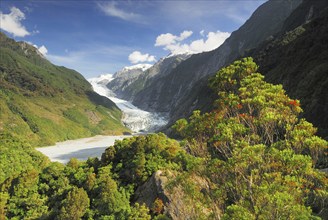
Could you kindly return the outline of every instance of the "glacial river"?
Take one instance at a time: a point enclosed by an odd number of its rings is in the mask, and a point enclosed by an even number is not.
[[[122,139],[131,136],[105,136],[99,135],[94,137],[84,138],[80,139],[61,142],[56,143],[56,145],[52,146],[37,148],[36,149],[42,153],[49,157],[50,160],[54,162],[67,163],[72,157],[76,158],[80,160],[86,160],[90,157],[96,157],[100,158],[105,149],[114,144],[116,140],[122,140]]]
[[[113,92],[109,90],[106,86],[107,83],[113,79],[107,75],[104,75],[96,78],[89,79],[89,81],[93,87],[94,91],[103,96],[105,96],[112,100],[121,110],[123,112],[123,116],[122,120],[124,124],[134,132],[141,132],[139,131],[148,132],[153,132],[158,128],[167,124],[168,121],[166,117],[162,114],[150,112],[145,111],[138,108],[131,103],[131,102],[114,97]]]
[[[92,137],[56,143],[57,145],[39,148],[36,149],[49,157],[51,161],[56,161],[62,163],[66,163],[73,157],[82,160],[86,160],[90,157],[96,157],[100,158],[105,149],[114,144],[115,140],[122,140],[122,139],[131,136],[103,136],[100,135]],[[105,77],[94,78],[89,80],[95,91],[99,94],[107,97],[113,101],[120,108],[123,113],[123,123],[135,133],[142,131],[143,132],[151,132],[155,130],[160,126],[164,126],[167,122],[166,118],[162,115],[141,110],[128,101],[116,98],[113,94],[105,85],[111,78]]]

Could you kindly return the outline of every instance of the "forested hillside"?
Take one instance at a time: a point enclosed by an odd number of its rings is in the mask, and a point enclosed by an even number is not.
[[[7,179],[0,184],[1,194],[1,217],[13,218],[70,219],[252,219],[318,219],[327,217],[328,183],[327,175],[316,168],[327,165],[327,142],[315,135],[316,129],[307,121],[298,117],[301,111],[300,102],[287,96],[281,85],[275,85],[265,82],[264,77],[257,71],[258,67],[251,58],[245,58],[219,71],[211,79],[209,85],[218,96],[213,105],[213,111],[203,114],[196,110],[189,119],[182,119],[176,122],[174,128],[182,141],[171,140],[163,134],[153,134],[135,137],[118,141],[104,152],[101,159],[91,158],[83,163],[73,158],[66,166],[58,163],[43,165],[41,169],[30,169]]]
[[[35,146],[46,145],[52,144],[59,141],[89,136],[97,134],[120,134],[127,130],[121,123],[121,113],[114,103],[108,99],[100,96],[93,91],[91,85],[78,72],[66,68],[53,65],[34,47],[24,42],[17,42],[9,38],[4,34],[0,32],[0,109],[1,113],[0,118],[0,132],[5,132],[23,139]]]
[[[260,66],[260,71],[265,73],[266,77],[269,82],[282,84],[290,96],[301,100],[304,111],[303,116],[319,128],[319,135],[328,139],[328,67],[328,1],[315,1],[318,3],[313,5],[311,1],[305,1],[302,7],[298,8],[285,23],[284,30],[282,30],[287,32],[267,41],[260,46],[249,53]],[[294,22],[304,19],[302,25],[296,26],[301,22],[296,23]],[[312,11],[312,17],[308,15]],[[291,19],[299,17],[302,19]]]

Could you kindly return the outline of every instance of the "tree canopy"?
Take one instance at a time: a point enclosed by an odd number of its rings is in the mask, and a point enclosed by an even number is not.
[[[281,85],[273,85],[264,81],[264,77],[257,72],[257,66],[251,58],[244,58],[219,71],[210,80],[210,86],[217,95],[213,111],[205,113],[196,110],[188,119],[178,120],[173,127],[181,137],[180,141],[173,140],[161,133],[137,136],[118,141],[112,146],[106,149],[101,158],[89,158],[86,162],[72,158],[67,165],[45,162],[39,154],[35,154],[32,147],[24,155],[28,155],[26,163],[21,163],[17,169],[3,174],[0,181],[0,218],[20,219],[24,218],[41,219],[165,219],[178,214],[190,219],[316,219],[328,215],[328,176],[317,168],[327,167],[327,141],[315,136],[316,129],[307,121],[299,117],[301,110],[300,101],[289,98],[285,93]],[[164,171],[160,174],[166,176],[167,182],[162,184],[161,197],[155,196],[149,204],[138,204],[136,197],[137,191],[150,182],[158,170]],[[2,135],[1,145],[3,145],[1,158],[8,156],[8,152],[21,153],[23,142],[14,140],[10,135]],[[170,212],[173,203],[178,211]],[[9,167],[8,163],[1,167]]]

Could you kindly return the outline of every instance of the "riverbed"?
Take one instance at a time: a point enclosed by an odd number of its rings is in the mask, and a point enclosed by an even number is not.
[[[49,157],[49,159],[53,162],[67,163],[72,157],[76,158],[80,160],[86,160],[90,157],[96,157],[100,158],[105,149],[114,144],[116,140],[120,140],[132,136],[125,135],[127,136],[107,136],[97,135],[97,136],[86,138],[61,142],[56,143],[56,145],[47,147],[37,148],[35,149]]]
[[[108,76],[102,76],[95,78],[89,80],[95,92],[112,100],[121,110],[123,114],[122,120],[125,125],[132,130],[135,134],[140,133],[146,133],[155,131],[159,127],[166,125],[168,119],[162,114],[144,111],[138,108],[128,101],[117,98],[114,93],[107,88],[106,85],[112,78]],[[121,139],[132,136],[103,136],[100,135],[92,137],[56,143],[57,145],[39,148],[36,149],[49,157],[52,162],[56,161],[62,163],[67,163],[72,157],[82,160],[86,160],[90,157],[96,157],[100,158],[105,149],[111,146],[115,143],[115,140],[123,140]]]

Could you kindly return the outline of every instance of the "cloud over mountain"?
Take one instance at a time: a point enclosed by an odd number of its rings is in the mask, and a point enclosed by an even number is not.
[[[46,54],[47,56],[48,51],[46,47],[43,45],[39,47],[38,46],[38,51],[45,56]]]
[[[11,7],[10,11],[12,11],[8,14],[2,14],[4,13],[0,12],[0,28],[15,36],[19,37],[23,37],[27,35],[30,35],[30,32],[26,30],[26,29],[21,23],[21,21],[25,19],[25,14],[19,9],[15,7]]]
[[[134,64],[144,62],[154,62],[156,61],[155,56],[149,55],[148,53],[144,54],[143,54],[139,51],[135,51],[131,53],[128,58],[131,63]]]
[[[181,36],[177,36],[170,33],[162,34],[157,37],[156,40],[155,46],[165,46],[175,44],[184,40],[191,36],[193,33],[192,31],[188,31],[184,30],[180,35]]]
[[[164,47],[164,50],[168,50],[173,54],[192,53],[191,54],[204,52],[205,51],[210,51],[215,49],[221,45],[231,34],[227,32],[216,31],[218,32],[210,32],[205,36],[203,29],[200,33],[203,38],[192,41],[189,43],[181,43],[186,39],[190,37],[194,33],[191,31],[183,31],[179,36],[168,33],[159,35],[156,39],[155,46],[159,47],[160,46]]]

